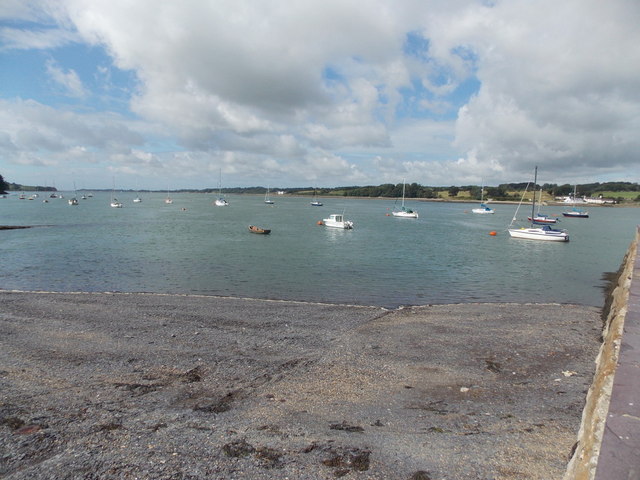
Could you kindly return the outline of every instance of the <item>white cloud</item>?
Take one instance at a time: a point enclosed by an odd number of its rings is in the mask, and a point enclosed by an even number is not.
[[[124,165],[133,162],[136,173],[148,168],[149,178],[161,175],[185,176],[185,182],[197,181],[199,173],[224,167],[231,183],[262,181],[266,170],[287,178],[287,185],[312,182],[398,182],[398,171],[422,184],[490,183],[519,180],[538,164],[551,181],[566,182],[627,179],[638,181],[640,102],[637,80],[640,76],[640,4],[634,0],[569,0],[559,3],[553,0],[422,0],[358,2],[354,0],[323,0],[244,2],[235,0],[166,2],[151,0],[40,0],[25,5],[14,1],[0,5],[0,16],[40,23],[0,31],[1,50],[51,48],[80,41],[105,49],[117,68],[132,71],[136,85],[119,85],[103,64],[93,66],[96,75],[130,94],[129,110],[140,119],[94,111],[82,113],[21,101],[1,103],[0,117],[9,115],[0,154],[17,156],[17,151],[43,158],[81,147],[87,160]],[[57,86],[73,98],[91,99],[88,80],[49,51],[48,73]]]
[[[87,92],[83,86],[81,81],[76,72],[73,70],[64,71],[57,63],[50,59],[46,64],[47,73],[54,82],[61,87],[66,95],[73,97],[81,98],[87,96]]]

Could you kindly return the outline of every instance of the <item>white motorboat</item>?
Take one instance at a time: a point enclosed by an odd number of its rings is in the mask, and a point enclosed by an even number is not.
[[[353,229],[353,221],[345,220],[342,214],[331,214],[329,217],[322,220],[322,224],[327,227],[343,229]]]

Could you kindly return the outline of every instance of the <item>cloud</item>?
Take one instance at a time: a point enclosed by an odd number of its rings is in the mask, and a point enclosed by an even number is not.
[[[76,72],[73,70],[64,71],[56,62],[50,59],[46,64],[46,70],[51,80],[61,87],[65,94],[71,97],[82,98],[87,96],[88,94]]]
[[[636,82],[640,75],[640,4],[634,0],[603,2],[599,0],[498,0],[491,2],[468,0],[389,1],[319,0],[253,2],[188,0],[179,3],[150,0],[95,2],[79,0],[33,0],[24,7],[14,1],[0,7],[0,16],[20,21],[0,31],[3,50],[47,49],[49,80],[78,104],[78,98],[89,104],[96,96],[87,73],[56,52],[80,43],[105,51],[114,64],[93,66],[93,75],[128,97],[128,109],[122,114],[102,112],[93,106],[84,110],[47,106],[45,100],[2,102],[3,113],[11,112],[0,149],[44,157],[82,146],[78,156],[100,164],[131,165],[138,173],[148,168],[149,177],[171,174],[191,182],[224,168],[232,183],[262,181],[266,171],[286,179],[286,183],[398,183],[400,175],[422,184],[490,183],[519,180],[538,165],[551,181],[573,182],[640,177],[636,153],[639,147],[640,97]]]
[[[449,34],[435,35],[449,46],[461,43],[473,45],[477,60],[477,73],[482,85],[478,93],[460,110],[456,127],[456,146],[467,151],[468,156],[521,173],[540,163],[549,174],[567,177],[567,170],[577,171],[582,180],[614,165],[622,172],[633,167],[631,152],[640,146],[638,139],[632,135],[640,120],[640,98],[632,80],[640,75],[640,52],[634,46],[640,42],[640,33],[635,26],[640,18],[640,5],[635,2],[564,2],[560,5],[550,2],[516,2],[500,2],[488,12],[469,11],[463,31],[456,28],[456,22],[452,21],[442,26]]]
[[[104,158],[112,154],[131,151],[131,146],[144,144],[143,138],[136,130],[136,125],[127,123],[123,118],[110,114],[100,114],[90,115],[58,110],[32,101],[10,101],[0,100],[0,123],[3,129],[0,144],[0,157],[11,163],[24,163],[25,158],[34,159],[33,163],[66,162],[96,161],[96,155]]]

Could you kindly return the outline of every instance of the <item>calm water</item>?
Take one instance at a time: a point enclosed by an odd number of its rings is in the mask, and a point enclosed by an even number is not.
[[[506,229],[515,212],[515,205],[495,205],[496,215],[472,215],[472,204],[406,202],[420,212],[419,220],[387,217],[394,204],[393,200],[348,199],[325,199],[323,208],[309,206],[309,199],[274,197],[275,206],[264,205],[262,196],[228,196],[230,207],[213,207],[213,194],[173,194],[174,204],[164,205],[164,194],[145,194],[142,203],[133,204],[134,193],[119,193],[124,209],[109,208],[110,193],[98,192],[76,207],[69,206],[66,199],[18,200],[17,194],[0,200],[0,225],[43,225],[32,229],[0,231],[0,289],[64,291],[105,291],[203,294],[387,306],[467,302],[560,302],[599,306],[603,304],[604,273],[617,270],[640,222],[640,208],[590,208],[590,219],[562,219],[560,226],[568,229],[572,240],[567,244],[510,239]],[[355,230],[343,231],[317,226],[316,221],[344,210],[346,218],[355,222]],[[251,223],[273,229],[269,236],[249,234],[246,227]],[[559,215],[563,207],[545,207],[545,213]],[[525,217],[530,212],[523,205],[518,216]]]

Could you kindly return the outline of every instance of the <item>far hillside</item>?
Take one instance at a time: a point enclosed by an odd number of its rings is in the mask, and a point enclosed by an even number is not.
[[[396,184],[383,184],[375,186],[345,186],[330,188],[301,187],[287,188],[271,187],[271,193],[278,192],[290,195],[311,195],[347,197],[386,198],[398,198],[402,196],[403,183]],[[424,186],[417,183],[405,184],[405,198],[451,201],[479,201],[483,192],[480,185],[447,186]],[[607,182],[603,183],[577,184],[577,197],[604,198],[612,199],[619,203],[640,203],[640,187],[639,183],[623,182]],[[484,187],[484,199],[490,201],[520,201],[528,183],[510,183]],[[543,184],[534,186],[529,185],[525,199],[530,202],[534,189],[538,200],[542,188],[542,202],[551,202],[560,197],[573,196],[574,185],[566,184]],[[55,187],[31,186],[2,181],[5,191],[56,191]],[[260,186],[250,187],[224,188],[223,193],[252,194],[264,194],[267,188]],[[217,192],[217,187],[202,189],[189,189],[173,190],[173,192],[191,192],[208,193]],[[92,189],[93,192],[101,189]]]

